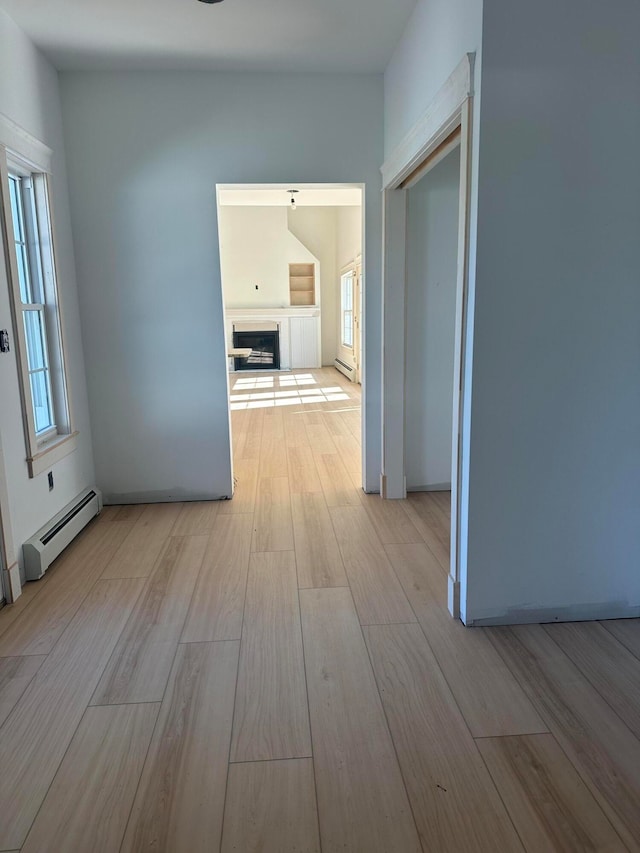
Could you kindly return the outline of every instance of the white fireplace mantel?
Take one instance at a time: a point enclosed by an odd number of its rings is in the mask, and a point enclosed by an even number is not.
[[[262,331],[264,323],[277,323],[279,330],[280,361],[281,369],[302,368],[316,368],[321,366],[320,308],[316,306],[287,307],[266,308],[227,308],[225,312],[225,322],[227,345],[233,346],[233,328],[235,323],[243,323],[243,329],[253,326],[256,331]]]

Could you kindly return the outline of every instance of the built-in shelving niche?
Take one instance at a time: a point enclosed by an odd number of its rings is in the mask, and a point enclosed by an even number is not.
[[[293,263],[289,265],[289,280],[290,302],[291,306],[312,306],[316,304],[315,293],[315,267],[314,263]]]

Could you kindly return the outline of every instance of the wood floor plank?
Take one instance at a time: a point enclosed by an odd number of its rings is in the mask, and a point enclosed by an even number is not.
[[[348,589],[300,590],[302,618],[321,838],[323,853],[419,853],[421,848],[405,789],[351,595]]]
[[[423,539],[408,517],[402,505],[403,501],[381,499],[380,495],[368,494],[361,491],[360,498],[375,528],[379,539],[384,544],[421,543]]]
[[[575,664],[581,672],[634,733],[640,739],[640,660],[634,655],[601,625],[596,622],[580,623],[573,622],[545,625],[544,629]]]
[[[298,447],[310,447],[309,439],[305,424],[304,412],[288,409],[284,413],[284,422],[285,443],[287,448]]]
[[[440,565],[425,544],[385,545],[386,550],[431,647],[472,733],[476,737],[537,733],[549,731],[547,726],[482,629],[465,628],[458,620],[452,619],[446,608],[447,596],[447,581]]]
[[[258,503],[254,518],[254,528],[251,549],[255,552],[278,551],[291,551],[294,547],[289,482],[288,477],[261,478],[258,488]]]
[[[293,551],[251,554],[238,676],[231,756],[233,762],[309,757],[311,750],[295,560]]]
[[[522,851],[522,846],[461,713],[420,627],[416,624],[366,627],[364,633],[379,688],[424,851],[436,853],[458,853],[465,850],[484,851]]]
[[[0,637],[4,636],[15,623],[21,620],[24,613],[42,591],[47,586],[51,576],[50,574],[45,574],[43,578],[36,582],[29,582],[23,586],[21,594],[14,604],[0,608]]]
[[[363,478],[361,472],[348,472],[349,477],[354,488],[355,488],[359,495],[363,492]]]
[[[295,548],[298,576],[298,584],[300,588],[332,587],[348,586],[342,558],[330,516],[322,493],[292,494],[291,500]]]
[[[0,636],[0,656],[48,654],[67,626],[125,537],[132,528],[131,524],[123,522],[116,524],[98,524],[88,527],[63,553],[48,569],[46,595],[35,597],[24,614]],[[33,584],[40,585],[42,580]]]
[[[238,656],[238,641],[216,643],[184,644],[179,646],[121,849],[123,853],[139,853],[164,850],[173,853],[208,853],[219,848],[221,834]]]
[[[11,767],[11,773],[0,774],[0,849],[11,849],[22,845],[87,705],[108,659],[139,595],[144,582],[139,579],[115,579],[97,582],[5,722],[0,740],[0,767]]]
[[[362,429],[361,422],[361,415],[360,408],[350,407],[339,413],[339,416],[347,426],[351,433],[358,442],[359,444],[361,441],[361,433]]]
[[[284,436],[278,436],[263,435],[259,468],[259,478],[279,478],[288,476],[288,468],[287,449],[284,443]]]
[[[232,853],[239,851],[243,853],[320,853],[313,767],[312,759],[269,761],[230,765],[223,834],[222,853]]]
[[[265,409],[251,409],[244,412],[238,412],[233,414],[242,415],[242,428],[236,428],[237,420],[233,419],[234,424],[232,432],[233,453],[235,460],[252,460],[256,462],[260,459],[260,452]]]
[[[42,664],[46,659],[46,655],[28,655],[30,656],[0,658],[0,727],[7,718],[35,675]]]
[[[449,572],[450,556],[449,529],[442,530],[441,514],[435,512],[430,499],[427,493],[410,493],[402,505],[410,520],[421,535],[423,540],[432,552],[445,572]]]
[[[421,499],[428,508],[427,519],[433,518],[443,543],[449,549],[450,541],[450,497],[451,493],[449,489],[448,491],[428,491],[415,495],[415,497]],[[443,502],[443,495],[449,496],[449,507],[446,503],[446,497]]]
[[[136,522],[143,512],[146,505],[143,504],[136,504],[132,505],[114,505],[104,506],[100,517],[104,516],[106,520],[113,521],[117,521]]]
[[[439,507],[444,518],[447,523],[447,529],[450,524],[451,512],[451,490],[444,490],[442,491],[434,491],[429,493],[433,500]]]
[[[350,474],[362,475],[362,458],[361,445],[352,434],[348,435],[333,435],[332,438],[336,447],[337,451],[346,470]]]
[[[222,501],[196,501],[194,502],[185,502],[171,531],[171,536],[185,536],[209,534],[213,528]]]
[[[119,849],[142,770],[159,709],[158,703],[94,708],[86,711],[22,849],[23,853],[76,853],[90,850],[94,853],[110,853]]]
[[[282,409],[273,407],[265,409],[264,414],[262,432],[263,437],[270,437],[279,439],[283,444],[285,435],[284,428],[284,413]],[[261,458],[264,455],[261,451]]]
[[[322,454],[337,455],[337,449],[328,430],[322,419],[322,411],[316,413],[310,412],[305,412],[305,424],[309,443],[315,454]],[[321,417],[315,418],[316,414]]]
[[[549,726],[551,732],[574,765],[617,831],[631,851],[640,849],[640,742],[544,630],[541,625],[488,629],[487,633]]]
[[[317,452],[314,447],[314,457],[325,497],[326,502],[329,507],[360,506],[360,499],[358,490],[354,486],[350,477],[337,453],[325,453]]]
[[[145,587],[123,631],[93,696],[91,704],[96,705],[148,702],[158,702],[162,699],[208,541],[206,536],[172,537],[161,557],[158,565]]]
[[[301,494],[309,492],[322,493],[322,486],[315,463],[313,452],[309,446],[293,446],[287,450],[288,464],[288,472],[290,480],[291,494]]]
[[[549,734],[479,739],[478,746],[527,850],[534,851],[550,850],[560,853],[582,853],[586,851],[605,851],[615,853],[625,849],[621,840],[553,736]]]
[[[221,502],[219,513],[221,515],[253,513],[255,509],[258,479],[258,466],[254,460],[241,460],[234,463],[234,479],[235,487],[233,496],[231,500]]]
[[[618,620],[610,620],[599,623],[621,643],[638,658],[640,659],[640,619],[622,619]]]
[[[351,431],[343,420],[334,416],[335,412],[330,412],[322,411],[322,421],[334,440],[336,436],[340,436],[349,438],[353,438]]]
[[[110,561],[102,575],[103,579],[130,577],[146,577],[150,575],[159,557],[167,542],[170,533],[182,509],[182,505],[175,503],[159,503],[146,505],[143,512]]]
[[[253,516],[249,514],[239,515],[221,515],[217,518],[209,540],[181,639],[184,643],[229,640],[239,640],[241,636],[244,605],[253,523]]]
[[[360,506],[335,508],[330,512],[338,543],[360,620],[362,625],[375,624],[416,622],[416,618],[380,542],[365,509]]]

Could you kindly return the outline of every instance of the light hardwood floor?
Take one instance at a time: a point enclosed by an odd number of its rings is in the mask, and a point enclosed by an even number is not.
[[[405,501],[384,502],[360,489],[360,390],[331,368],[314,371],[231,375],[235,489],[233,501],[105,508],[38,583],[28,585],[20,602],[0,612],[0,851],[247,853],[474,853],[640,850],[640,621],[467,630],[446,613],[449,493],[413,494]]]

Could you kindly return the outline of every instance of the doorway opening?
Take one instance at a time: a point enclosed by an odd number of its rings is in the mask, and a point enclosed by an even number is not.
[[[363,185],[321,184],[217,185],[219,247],[227,347],[234,497],[225,509],[230,512],[251,512],[260,502],[260,488],[274,488],[306,492],[362,489],[362,462],[364,442],[361,397],[365,376],[362,362],[364,282],[363,261]]]
[[[404,411],[405,471],[407,495],[413,517],[421,518],[429,530],[429,547],[444,570],[448,572],[450,559],[451,477],[452,470],[456,299],[460,178],[460,149],[459,145],[407,189],[407,231],[405,407]]]
[[[382,168],[384,205],[383,426],[383,466],[380,491],[388,498],[406,498],[409,488],[428,487],[426,512],[435,512],[439,501],[443,523],[439,536],[443,553],[440,562],[448,566],[448,608],[453,617],[464,617],[462,603],[466,586],[469,447],[468,437],[469,371],[466,354],[471,330],[468,323],[470,202],[472,183],[472,138],[474,54],[466,54],[421,118],[386,160]],[[449,204],[441,219],[441,224],[449,223],[444,246],[439,246],[436,232],[421,235],[433,243],[428,259],[414,236],[412,250],[409,231],[421,221],[420,205],[426,210],[429,194],[434,209],[441,195]],[[432,319],[411,314],[414,303],[424,312],[426,298],[445,318],[442,328],[431,328],[429,340],[420,341],[415,326],[422,321],[421,333],[424,337]],[[419,362],[431,346],[429,364],[437,370],[423,379],[405,359],[411,352],[411,338]],[[447,484],[429,452],[440,445],[440,461],[446,460],[450,448],[450,501],[436,490],[446,490]],[[445,371],[453,379],[446,387],[451,402],[450,443],[446,441],[446,418],[442,417]],[[441,403],[434,421],[432,405],[427,408],[427,398],[437,399],[439,387]],[[417,410],[423,414],[423,430],[408,422]],[[443,176],[436,171],[440,165],[449,175],[448,185],[436,186]],[[431,282],[422,280],[422,290],[410,281],[412,276],[419,282],[421,274],[431,276]],[[451,374],[451,310],[453,306],[453,370]],[[443,282],[452,280],[455,255],[455,292]],[[431,436],[428,445],[424,431],[430,418]],[[436,172],[428,184],[419,185],[430,172]],[[439,225],[440,214],[435,215],[435,226]],[[456,184],[457,173],[457,212],[455,206]]]

